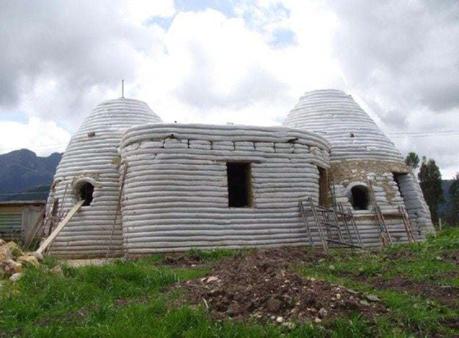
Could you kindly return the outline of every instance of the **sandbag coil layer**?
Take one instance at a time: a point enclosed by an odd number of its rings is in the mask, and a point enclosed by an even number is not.
[[[402,161],[401,155],[394,145],[364,110],[356,103],[352,97],[339,90],[326,89],[328,90],[317,90],[305,93],[287,116],[284,125],[288,127],[308,130],[324,137],[331,143],[331,161],[350,160],[357,160],[362,159],[367,160]]]
[[[75,185],[78,180],[88,180],[95,184],[92,204],[83,207],[62,230],[50,248],[50,253],[56,256],[67,257],[93,257],[118,256],[122,254],[122,241],[121,218],[118,209],[120,191],[119,184],[119,156],[118,149],[123,132],[130,127],[141,124],[156,123],[161,121],[143,101],[121,98],[104,102],[97,106],[87,118],[72,138],[57,168],[54,180],[54,188],[51,192],[48,204],[48,212],[56,198],[59,202],[58,215],[61,219],[74,205],[78,199],[75,189]]]
[[[328,144],[322,137],[306,132],[284,128],[274,128],[264,127],[161,124],[135,127],[128,130],[124,136],[121,145],[121,154],[124,164],[128,167],[124,185],[122,208],[123,229],[125,254],[133,256],[163,251],[177,251],[195,248],[295,245],[304,245],[306,241],[306,230],[299,213],[298,202],[310,196],[318,200],[318,166],[329,168]],[[251,168],[252,207],[232,208],[228,207],[227,162],[250,162]]]

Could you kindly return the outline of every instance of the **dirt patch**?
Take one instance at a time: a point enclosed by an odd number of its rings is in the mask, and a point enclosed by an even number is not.
[[[442,254],[442,259],[448,262],[455,263],[453,264],[459,265],[459,250],[451,250],[453,251],[448,251]]]
[[[188,300],[195,304],[201,304],[207,307],[211,315],[216,319],[224,319],[230,317],[239,320],[253,318],[263,321],[272,321],[288,325],[295,321],[310,321],[319,322],[357,312],[369,317],[379,313],[385,313],[386,309],[375,296],[366,296],[349,289],[312,278],[303,278],[299,275],[291,271],[291,264],[322,258],[325,254],[318,252],[307,252],[301,248],[261,250],[240,257],[234,257],[220,261],[213,267],[208,277],[181,283],[178,287],[187,289]]]
[[[459,305],[459,287],[434,285],[426,283],[417,282],[403,277],[396,277],[392,279],[384,279],[381,277],[373,279],[370,281],[372,285],[378,288],[386,289],[390,288],[399,291],[405,291],[411,294],[416,294],[449,306],[455,306]]]
[[[201,256],[192,254],[178,254],[171,253],[173,254],[168,254],[162,259],[162,263],[166,265],[172,266],[183,267],[191,267],[200,266],[204,264],[204,260]]]

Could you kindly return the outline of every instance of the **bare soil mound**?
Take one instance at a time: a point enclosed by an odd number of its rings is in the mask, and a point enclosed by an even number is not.
[[[304,278],[292,271],[292,263],[321,258],[324,254],[317,252],[306,253],[304,249],[298,248],[283,249],[261,250],[252,252],[247,255],[229,258],[218,262],[207,277],[181,283],[179,287],[187,288],[189,300],[195,304],[203,304],[207,307],[214,318],[221,319],[231,317],[238,320],[253,318],[264,321],[272,321],[289,324],[293,321],[313,321],[317,322],[357,312],[371,318],[375,314],[387,312],[376,296],[370,295],[366,296],[349,289],[312,278]]]

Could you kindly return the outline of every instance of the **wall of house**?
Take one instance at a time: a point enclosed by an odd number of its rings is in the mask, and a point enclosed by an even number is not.
[[[122,235],[119,205],[120,192],[119,183],[119,156],[118,149],[123,132],[130,127],[140,124],[160,122],[160,120],[145,103],[137,100],[121,98],[100,103],[86,119],[78,131],[72,138],[57,169],[47,206],[47,223],[56,226],[59,220],[75,205],[79,198],[75,190],[79,182],[88,181],[95,186],[91,205],[83,206],[80,210],[62,230],[50,247],[50,253],[55,256],[68,257],[95,257],[118,256],[122,255]],[[55,216],[52,215],[52,206],[57,198],[59,207]]]
[[[308,243],[305,227],[299,213],[298,201],[311,195],[317,204],[319,175],[317,166],[328,168],[328,147],[325,139],[310,133],[284,128],[273,128],[234,126],[188,125],[169,124],[134,127],[126,132],[121,145],[122,166],[128,166],[123,192],[122,212],[125,255],[134,256],[160,251],[174,251],[201,248],[288,245],[303,245]],[[227,161],[251,162],[252,207],[242,208],[228,208]]]
[[[0,207],[0,238],[8,241],[13,240],[17,241],[21,240],[23,236],[22,229],[22,207],[17,205],[4,205]]]
[[[359,182],[365,184],[372,178],[377,202],[383,212],[390,214],[397,210],[398,205],[405,204],[411,221],[421,232],[419,237],[423,238],[425,234],[434,231],[427,206],[425,204],[422,193],[416,180],[409,179],[402,184],[407,193],[407,198],[402,198],[392,173],[410,173],[400,153],[391,141],[364,110],[356,103],[352,97],[341,91],[332,90],[317,90],[305,93],[288,115],[284,123],[285,126],[312,131],[326,138],[330,145],[330,161],[332,168],[331,173],[334,177],[335,189],[338,200],[350,207],[348,192],[348,186]],[[379,227],[371,217],[374,213],[367,211],[354,211],[362,235],[368,245],[378,245]],[[403,234],[404,228],[401,217],[386,217],[389,229],[401,242],[407,239]]]
[[[24,241],[28,241],[32,235],[33,229],[37,222],[39,217],[43,216],[42,212],[45,206],[39,201],[32,203],[29,201],[24,202],[20,201],[12,201],[0,203],[0,238],[5,240]]]
[[[357,183],[367,186],[371,180],[375,199],[385,217],[386,223],[394,242],[404,242],[408,240],[402,217],[398,215],[400,205],[405,206],[414,232],[417,239],[424,239],[426,234],[433,231],[428,210],[423,199],[419,186],[408,168],[402,163],[379,161],[372,160],[364,161],[351,160],[335,162],[331,165],[331,174],[337,202],[342,203],[344,207],[352,210],[352,206],[350,200],[350,188]],[[353,214],[359,227],[360,234],[366,245],[375,246],[380,243],[379,227],[375,217],[373,203],[370,203],[368,210],[353,210]],[[394,172],[399,178],[399,185],[394,178]]]

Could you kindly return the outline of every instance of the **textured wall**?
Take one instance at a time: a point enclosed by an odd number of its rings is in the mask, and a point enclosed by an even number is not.
[[[364,110],[354,101],[352,97],[339,90],[316,90],[304,94],[285,120],[284,125],[289,127],[303,129],[314,132],[324,137],[329,141],[331,149],[330,157],[332,168],[331,173],[334,178],[334,186],[337,200],[350,208],[348,187],[357,182],[367,183],[370,178],[373,182],[376,200],[381,209],[388,214],[393,213],[397,210],[398,205],[405,204],[411,220],[414,225],[422,231],[421,237],[433,230],[429,211],[425,204],[422,193],[416,180],[409,179],[412,175],[408,175],[402,186],[406,192],[402,198],[393,176],[393,172],[402,173],[409,173],[409,169],[404,163],[403,159],[393,143],[386,136]],[[379,228],[372,216],[371,206],[369,211],[354,211],[363,239],[367,245],[376,245],[379,241]],[[388,228],[395,237],[405,242],[404,227],[400,217],[387,217]]]
[[[352,97],[339,90],[316,90],[304,94],[296,105],[290,112],[283,125],[293,128],[303,129],[317,133],[327,139],[331,146],[331,161],[362,159],[369,160],[402,161],[401,155],[394,145],[360,106],[354,101]]]
[[[90,206],[84,206],[63,229],[50,248],[50,252],[55,255],[72,257],[110,256],[120,255],[122,251],[122,234],[120,216],[116,219],[119,194],[119,160],[118,149],[123,132],[131,126],[149,123],[161,122],[145,103],[137,100],[121,98],[104,102],[97,106],[94,110],[86,119],[78,131],[72,138],[57,169],[54,181],[55,186],[51,193],[48,205],[48,212],[54,199],[58,197],[60,207],[58,214],[62,216],[76,203],[77,198],[73,190],[76,182],[83,178],[91,180],[95,183],[94,200]],[[96,133],[92,137],[89,133]]]
[[[121,151],[123,162],[128,166],[123,199],[123,228],[126,254],[133,256],[159,251],[184,250],[194,247],[200,248],[281,245],[299,245],[307,243],[305,227],[299,215],[298,200],[312,195],[317,202],[318,195],[318,165],[328,168],[328,146],[325,140],[311,133],[281,128],[171,124],[167,125],[152,125],[132,128],[126,132],[122,142]],[[226,161],[251,161],[252,171],[253,208],[228,208]]]
[[[410,218],[414,224],[417,231],[421,231],[423,235],[435,232],[432,224],[430,211],[423,197],[421,188],[414,174],[410,172],[409,174],[399,178],[399,182],[401,191],[401,195]]]
[[[0,206],[0,238],[7,241],[12,240],[18,241],[21,240],[23,236],[22,231],[22,223],[23,211],[21,206]]]

